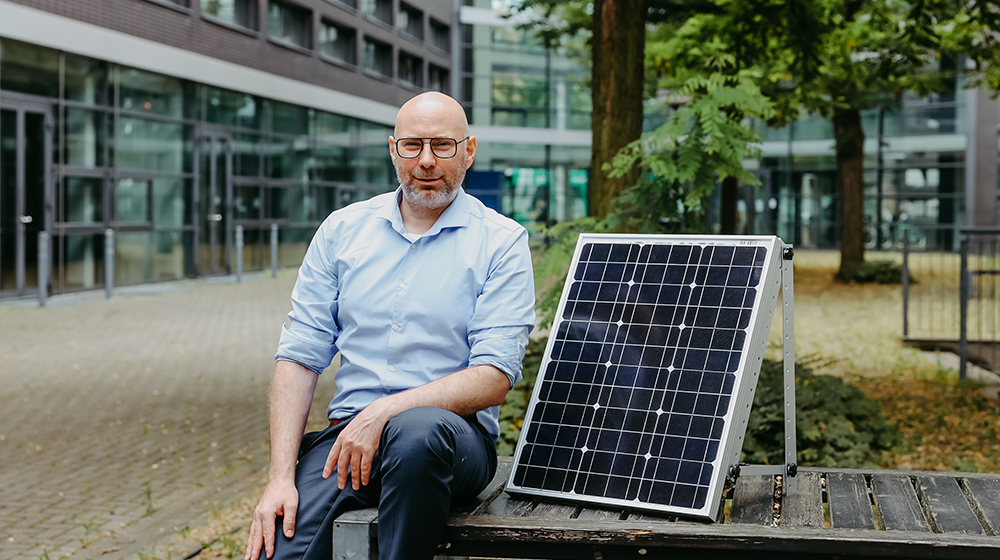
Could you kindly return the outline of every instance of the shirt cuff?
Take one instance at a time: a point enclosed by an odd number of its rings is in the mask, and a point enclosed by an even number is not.
[[[521,378],[521,372],[524,347],[520,342],[517,334],[493,336],[485,337],[477,341],[471,350],[469,366],[488,365],[495,367],[503,372],[509,378],[511,389]]]

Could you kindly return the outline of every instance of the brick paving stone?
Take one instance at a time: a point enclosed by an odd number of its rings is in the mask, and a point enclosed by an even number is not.
[[[187,281],[135,294],[118,294],[106,301],[86,296],[54,296],[46,308],[0,305],[0,434],[0,558],[35,558],[47,551],[51,559],[99,554],[107,532],[125,531],[124,527],[155,526],[158,514],[199,495],[198,510],[184,513],[193,519],[240,497],[229,490],[246,489],[248,478],[258,485],[268,462],[266,397],[280,325],[286,317],[295,270],[284,270],[274,280],[268,275],[246,275],[242,284],[209,280]],[[322,422],[333,389],[332,374],[321,377],[310,423]],[[203,488],[222,489],[207,497]]]

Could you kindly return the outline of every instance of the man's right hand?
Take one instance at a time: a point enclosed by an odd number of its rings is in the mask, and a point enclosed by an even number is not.
[[[264,493],[255,509],[252,523],[249,533],[245,560],[258,560],[262,546],[265,550],[266,557],[270,558],[274,555],[275,531],[275,520],[278,515],[283,516],[282,530],[287,538],[293,537],[298,503],[298,494],[293,481],[281,482],[271,480],[265,489]]]

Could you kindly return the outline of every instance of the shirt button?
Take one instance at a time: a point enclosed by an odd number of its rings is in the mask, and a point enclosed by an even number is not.
[[[410,249],[410,250],[414,250],[416,249],[416,245],[415,244],[411,244]]]
[[[398,332],[400,329],[401,328],[397,325],[394,325],[392,328],[392,330]]]
[[[400,283],[399,286],[400,289],[405,288],[405,283]]]
[[[393,366],[391,366],[388,368],[390,372],[393,372],[397,369]]]

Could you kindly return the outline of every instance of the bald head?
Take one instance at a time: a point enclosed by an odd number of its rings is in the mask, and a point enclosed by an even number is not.
[[[426,92],[412,98],[403,105],[398,112],[394,132],[395,138],[416,136],[421,137],[440,136],[460,139],[469,135],[469,126],[465,112],[461,104],[450,96],[437,92]],[[446,133],[430,135],[426,134],[412,134],[411,130],[430,128],[439,129]]]

